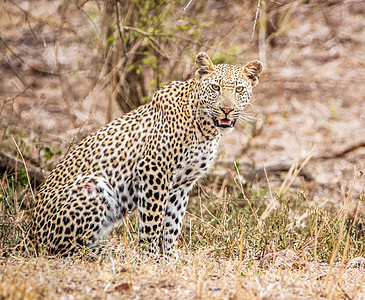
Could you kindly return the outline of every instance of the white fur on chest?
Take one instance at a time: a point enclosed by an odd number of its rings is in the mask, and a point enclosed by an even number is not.
[[[172,181],[172,185],[179,185],[179,184],[191,186],[203,175],[210,169],[212,165],[218,149],[218,144],[221,137],[217,137],[217,138],[210,141],[198,142],[194,143],[188,147],[186,156],[180,164],[178,169],[173,176]]]

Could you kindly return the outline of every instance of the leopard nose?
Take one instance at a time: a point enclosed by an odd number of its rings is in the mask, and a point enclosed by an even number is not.
[[[227,115],[232,111],[235,109],[231,108],[221,108],[220,106],[220,109],[225,113],[223,114]]]

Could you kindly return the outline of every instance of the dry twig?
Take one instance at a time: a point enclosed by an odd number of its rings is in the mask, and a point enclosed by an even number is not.
[[[1,152],[0,153],[0,171],[3,173],[10,172],[13,170],[20,169],[18,168],[25,169],[26,167],[25,162],[11,156],[5,153]],[[43,182],[45,178],[44,174],[35,167],[28,165],[27,167],[28,171],[28,175],[31,182],[32,182],[37,186],[39,186]]]
[[[365,142],[360,142],[356,144],[353,144],[349,146],[343,150],[336,153],[330,154],[326,154],[319,156],[313,158],[312,160],[325,159],[330,159],[339,158],[344,156],[349,153],[357,150],[361,148],[365,147]]]

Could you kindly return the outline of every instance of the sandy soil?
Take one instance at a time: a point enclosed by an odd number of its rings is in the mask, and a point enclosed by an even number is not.
[[[2,276],[0,282],[0,297],[14,299],[146,299],[330,299],[363,299],[365,295],[364,260],[360,267],[349,264],[342,268],[336,264],[330,268],[328,264],[319,264],[309,263],[295,264],[299,261],[287,259],[276,259],[274,264],[261,267],[251,262],[223,259],[218,260],[210,257],[208,249],[202,249],[193,255],[189,254],[189,250],[185,249],[180,258],[179,262],[161,262],[157,263],[149,260],[141,259],[139,254],[129,248],[130,255],[127,260],[124,256],[110,256],[102,262],[91,262],[79,260],[50,259],[43,257],[32,259],[11,258],[2,263]]]
[[[223,139],[214,174],[232,179],[235,175],[233,161],[244,165],[242,172],[248,181],[253,167],[266,167],[273,192],[278,192],[285,172],[269,172],[280,165],[287,169],[297,158],[300,164],[313,150],[311,158],[303,169],[312,177],[308,181],[301,177],[297,178],[291,188],[292,193],[305,192],[308,206],[316,204],[338,208],[349,191],[354,205],[365,191],[360,176],[365,167],[365,3],[360,0],[348,1],[330,1],[326,5],[295,1],[284,7],[290,12],[284,20],[276,37],[274,47],[251,38],[252,21],[239,23],[244,30],[240,35],[239,26],[231,26],[229,15],[236,21],[243,12],[238,4],[229,7],[229,13],[206,32],[222,35],[217,47],[230,43],[242,46],[242,53],[232,56],[241,65],[252,59],[261,59],[266,67],[255,92],[251,110],[258,120],[244,127],[240,126],[231,134]],[[106,122],[108,102],[108,90],[100,72],[95,34],[92,24],[82,10],[72,9],[65,19],[61,18],[59,1],[7,1],[0,4],[0,133],[3,137],[0,143],[1,150],[16,153],[9,134],[22,138],[26,158],[44,169],[51,168],[61,156],[56,156],[44,161],[44,147],[49,146],[55,154],[59,148],[64,154],[73,142]],[[14,257],[1,260],[0,298],[25,299],[45,298],[80,299],[90,298],[97,299],[192,299],[201,298],[224,299],[313,299],[330,298],[365,299],[363,267],[346,269],[308,264],[298,269],[291,266],[288,273],[277,267],[268,268],[248,267],[236,259],[217,261],[209,256],[209,250],[203,249],[194,255],[183,250],[181,262],[161,266],[143,261],[133,251],[129,260],[124,257],[98,262],[50,260],[46,257],[30,259]],[[186,79],[194,73],[193,56],[186,56],[176,70],[182,74],[179,78],[166,76],[165,80]],[[225,12],[225,6],[210,0],[210,14],[204,16],[205,21],[215,20]],[[221,52],[202,46],[195,51],[207,51],[211,56]],[[84,8],[90,15],[96,10],[89,2]],[[115,118],[122,113],[114,103],[112,114]],[[267,180],[261,176],[260,185],[267,186]],[[361,201],[360,212],[365,213],[365,209]]]

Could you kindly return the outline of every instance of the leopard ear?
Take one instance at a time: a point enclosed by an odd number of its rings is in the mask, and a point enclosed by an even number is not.
[[[196,62],[198,68],[197,69],[196,74],[195,72],[196,79],[200,80],[203,76],[208,74],[214,71],[214,66],[211,60],[208,55],[204,52],[201,52],[197,54],[195,62]]]
[[[256,86],[258,83],[260,74],[262,73],[263,69],[263,65],[260,61],[256,60],[254,60],[250,62],[243,67],[244,71],[244,73],[249,80],[251,81],[252,87]]]

